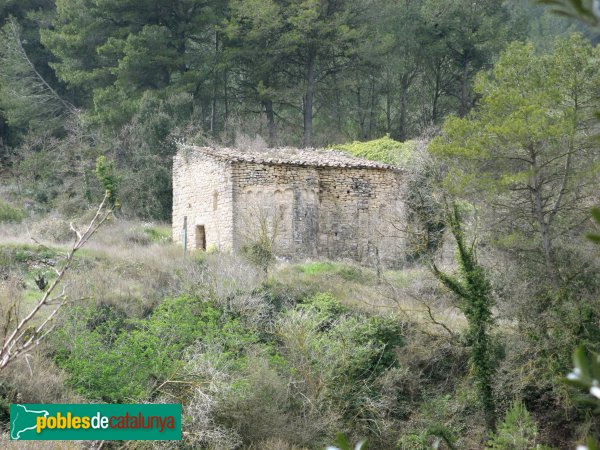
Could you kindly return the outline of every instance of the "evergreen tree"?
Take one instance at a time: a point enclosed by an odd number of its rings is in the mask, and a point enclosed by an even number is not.
[[[579,34],[556,42],[556,50],[550,54],[537,54],[532,44],[513,43],[502,55],[492,71],[479,77],[475,91],[482,96],[479,108],[471,115],[463,119],[452,117],[445,122],[443,136],[434,141],[430,150],[454,162],[450,177],[455,188],[476,201],[485,202],[497,220],[497,241],[512,242],[524,252],[533,242],[540,251],[549,276],[555,277],[553,245],[556,239],[579,223],[583,213],[584,199],[592,195],[592,183],[597,162],[595,145],[589,137],[595,125],[593,113],[598,100],[597,87],[600,82],[600,72],[597,66],[598,51]]]

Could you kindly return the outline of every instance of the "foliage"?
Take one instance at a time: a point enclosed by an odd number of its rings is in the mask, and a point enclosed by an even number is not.
[[[456,396],[462,395],[458,391],[452,395],[443,392],[437,397],[429,398],[420,405],[418,417],[415,421],[421,426],[408,428],[403,432],[398,442],[397,447],[402,449],[413,450],[428,450],[432,448],[446,448],[449,450],[458,450],[459,436],[465,437],[465,427],[458,421],[451,420],[451,416],[455,414],[456,408],[465,407],[464,400],[456,402]],[[469,415],[467,411],[461,409],[461,416]]]
[[[238,357],[245,344],[252,342],[252,336],[243,330],[238,320],[229,317],[207,302],[186,295],[164,300],[148,319],[127,320],[111,307],[97,313],[92,309],[79,308],[71,312],[69,320],[56,336],[58,351],[54,359],[68,374],[68,382],[77,391],[92,399],[116,402],[151,399],[161,384],[170,380],[181,366],[184,350],[194,342],[209,342],[220,338],[224,344],[223,353]]]
[[[580,345],[573,353],[573,362],[574,368],[572,372],[567,375],[565,382],[581,390],[586,391],[591,397],[588,396],[578,399],[580,403],[593,409],[594,414],[600,413],[600,391],[598,387],[600,382],[600,356],[594,353],[588,356],[584,346]],[[594,438],[589,436],[587,440],[587,450],[594,450],[598,448],[598,444]],[[593,208],[592,213],[593,217],[597,224],[600,224],[600,214],[597,208]],[[596,234],[588,234],[588,239],[595,243],[600,243],[600,240]]]
[[[537,0],[537,2],[551,6],[551,9],[554,13],[571,18],[576,18],[584,21],[592,25],[598,25],[600,18],[600,5],[597,0]]]
[[[336,447],[331,446],[327,447],[327,450],[368,450],[368,445],[367,440],[364,439],[356,443],[355,447],[351,445],[347,437],[342,433],[338,433],[335,443]]]
[[[600,390],[598,385],[600,384],[600,357],[594,353],[588,356],[585,349],[582,345],[573,352],[573,361],[574,369],[566,378],[565,382],[579,389],[587,392],[591,397],[583,400],[582,402],[593,408],[594,413],[600,413]]]
[[[573,352],[573,362],[574,368],[572,372],[567,375],[565,382],[588,394],[577,399],[578,403],[591,408],[594,414],[600,414],[600,391],[599,387],[600,373],[600,356],[594,352],[589,357],[582,345]],[[579,446],[588,450],[595,450],[599,447],[596,441],[591,435],[587,439],[586,446]]]
[[[47,130],[53,130],[62,126],[68,113],[74,112],[74,107],[64,100],[38,71],[25,50],[22,40],[22,29],[14,17],[10,17],[0,31],[0,89],[0,108],[4,112],[7,122],[17,129],[24,131],[29,128]]]
[[[251,205],[251,210],[243,219],[246,232],[241,250],[243,255],[253,264],[263,271],[266,279],[268,278],[269,269],[276,263],[277,240],[281,231],[281,216],[279,212],[273,209],[266,208],[259,204]]]
[[[44,341],[53,328],[49,325],[66,304],[68,299],[64,279],[74,262],[75,256],[81,249],[96,233],[100,227],[112,217],[112,208],[107,205],[107,196],[105,196],[92,217],[84,228],[79,230],[71,224],[71,228],[75,236],[74,241],[58,263],[54,264],[54,273],[50,282],[46,282],[42,276],[35,281],[41,291],[31,303],[24,308],[23,313],[17,299],[11,300],[9,305],[3,305],[6,307],[5,322],[3,328],[3,343],[0,349],[0,371],[21,357],[26,357]],[[61,287],[63,292],[58,293]]]
[[[592,215],[597,225],[600,225],[600,208],[593,208],[592,211]],[[600,235],[595,233],[589,233],[587,236],[588,239],[595,243],[600,244]]]
[[[492,389],[492,382],[494,374],[493,352],[490,329],[494,323],[492,312],[494,304],[491,285],[483,267],[477,261],[475,241],[470,245],[466,242],[463,227],[462,217],[458,206],[455,202],[447,215],[447,220],[457,247],[457,261],[460,271],[459,277],[454,277],[440,271],[434,263],[433,268],[434,273],[445,286],[458,296],[459,300],[458,306],[465,315],[468,322],[468,327],[466,336],[467,344],[471,346],[470,353],[470,361],[475,379],[475,383],[480,395],[488,427],[494,430],[496,417],[494,395]]]
[[[314,311],[325,319],[334,320],[342,314],[348,311],[335,297],[327,293],[319,293],[301,303],[298,308],[305,311]]]
[[[491,396],[482,386],[492,382],[498,410],[517,399],[488,445],[536,447],[536,433],[564,446],[574,434],[588,432],[586,410],[574,408],[557,376],[569,367],[567,350],[579,345],[596,350],[599,341],[597,255],[577,241],[588,222],[587,210],[597,191],[597,143],[588,138],[597,134],[598,53],[593,32],[554,41],[576,27],[526,0],[297,1],[269,0],[25,0],[0,2],[0,189],[12,203],[0,202],[0,223],[30,214],[32,235],[63,242],[73,221],[107,190],[119,195],[123,217],[165,222],[171,216],[171,159],[180,141],[202,145],[325,146],[405,168],[408,261],[414,268],[393,273],[398,283],[376,283],[372,270],[334,261],[277,267],[275,211],[246,238],[247,263],[228,253],[202,254],[181,261],[164,228],[130,223],[117,223],[94,249],[75,260],[70,285],[76,297],[94,297],[89,307],[76,307],[59,320],[52,340],[4,372],[0,384],[1,401],[181,401],[184,411],[184,446],[192,448],[237,448],[292,449],[325,447],[339,429],[349,434],[339,449],[367,436],[371,448],[480,448],[490,435],[482,426],[479,402]],[[0,247],[0,299],[18,299],[25,307],[36,298],[35,274],[50,273],[62,250],[19,245]],[[444,254],[444,230],[457,230],[442,201],[455,195],[478,213],[478,244],[459,244],[458,275],[437,274],[456,292],[467,321],[451,307],[454,293],[441,290],[423,274],[422,263]],[[593,1],[551,0],[545,2],[597,25]],[[1,224],[0,238],[28,240],[23,227]],[[423,296],[432,319],[448,328],[422,323]],[[441,137],[425,152],[430,137],[450,114]],[[101,189],[93,178],[99,155],[101,160]],[[593,402],[594,376],[582,392]],[[488,277],[493,276],[497,304],[493,305]],[[54,213],[37,221],[36,214],[50,209]],[[503,351],[497,372],[490,368]],[[270,279],[261,287],[259,270]],[[70,398],[71,387],[84,397]],[[470,224],[458,221],[465,235]],[[494,264],[493,275],[482,269]]]
[[[387,136],[366,142],[356,141],[350,144],[338,145],[333,146],[332,149],[344,151],[358,157],[390,164],[402,165],[411,159],[412,153],[415,144],[411,141],[402,143],[396,141]]]
[[[491,63],[509,38],[522,36],[519,13],[510,18],[507,2],[481,1],[474,9],[471,2],[459,0],[439,6],[435,0],[418,0],[405,3],[372,0],[367,3],[351,0],[337,1],[327,5],[312,1],[296,3],[271,0],[184,0],[176,3],[160,0],[149,6],[139,0],[91,2],[87,0],[30,0],[0,5],[6,19],[0,61],[1,88],[0,153],[1,163],[20,169],[14,174],[26,182],[25,192],[44,208],[60,206],[67,215],[77,213],[99,196],[90,180],[99,154],[115,162],[124,216],[167,221],[172,206],[171,163],[177,141],[186,140],[205,145],[230,145],[243,142],[246,135],[269,146],[286,145],[329,146],[338,142],[374,140],[384,147],[394,145],[386,135],[404,142],[440,123],[448,113],[466,114],[477,98],[472,86],[476,72]],[[375,149],[366,149],[374,157],[404,164]],[[75,134],[69,122],[78,115],[82,128]],[[540,10],[529,13],[527,23],[539,23]],[[549,26],[552,35],[564,31]]]
[[[440,181],[443,172],[438,163],[425,148],[425,142],[420,142],[415,151],[410,165],[407,170],[407,187],[405,199],[407,207],[407,260],[417,260],[421,258],[431,258],[442,247],[446,225],[444,214],[444,207],[440,193]]]
[[[431,151],[454,164],[447,178],[447,189],[458,195],[466,196],[478,205],[493,206],[485,209],[494,220],[503,224],[495,232],[521,236],[523,245],[533,244],[529,250],[537,250],[542,256],[547,276],[555,281],[558,277],[555,266],[554,243],[565,231],[574,227],[582,220],[584,200],[593,194],[593,179],[598,167],[589,134],[595,126],[592,106],[598,101],[595,87],[600,81],[600,71],[594,61],[598,56],[598,50],[579,34],[556,41],[554,53],[538,54],[531,43],[512,43],[502,55],[492,71],[478,75],[475,90],[482,96],[479,107],[468,118],[448,118],[444,126],[444,135],[432,142]]]
[[[133,116],[116,138],[107,130],[102,146],[106,148],[105,153],[118,163],[116,168],[120,183],[120,194],[123,213],[132,216],[146,219],[167,221],[171,219],[172,201],[172,159],[177,148],[176,141],[182,141],[183,135],[192,140],[201,132],[196,129],[199,118],[191,95],[184,93],[170,94],[164,97],[152,92],[145,92],[132,111]]]
[[[157,226],[147,225],[145,224],[143,231],[149,238],[151,242],[156,243],[163,244],[171,242],[171,237],[172,231],[170,227]]]
[[[118,186],[119,182],[115,172],[114,166],[112,161],[107,162],[106,158],[103,156],[99,156],[96,162],[96,168],[95,173],[97,178],[104,188],[110,205],[114,207],[117,206],[118,200]]]
[[[370,278],[368,273],[362,268],[357,266],[326,261],[327,262],[313,262],[304,264],[297,266],[297,270],[304,274],[311,275],[328,274],[334,274],[339,275],[343,280],[350,281],[367,282]]]
[[[108,2],[90,5],[82,1],[76,2],[57,0],[53,26],[41,32],[42,42],[58,59],[52,64],[58,77],[78,91],[83,104],[93,106],[95,119],[111,124],[124,124],[131,118],[138,102],[146,91],[160,91],[168,86],[171,80],[178,80],[170,86],[173,92],[178,92],[196,74],[198,66],[185,63],[190,39],[197,39],[201,42],[206,39],[206,26],[212,23],[214,3],[205,8],[203,3],[196,0],[186,0],[184,5],[161,1],[152,8],[140,8],[136,1],[120,2]],[[195,59],[200,64],[206,61]]]
[[[282,339],[282,355],[306,385],[303,391],[312,400],[331,407],[345,419],[360,417],[365,424],[364,434],[374,433],[369,423],[380,423],[386,412],[384,394],[381,390],[382,378],[391,376],[398,364],[396,356],[397,349],[403,345],[402,324],[394,318],[376,317],[366,317],[360,314],[343,311],[330,296],[318,295],[313,298],[283,313],[277,324],[277,333]]]
[[[14,206],[9,203],[4,201],[0,199],[0,223],[7,222],[20,222],[26,217],[26,213],[21,209]]]
[[[486,446],[486,449],[509,450],[507,449],[521,450],[540,449],[543,447],[536,445],[537,435],[537,427],[524,405],[519,400],[512,403],[502,422],[498,425],[498,429],[491,437]]]

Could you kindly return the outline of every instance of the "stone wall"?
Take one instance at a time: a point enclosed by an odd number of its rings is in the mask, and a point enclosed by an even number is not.
[[[184,217],[187,216],[187,248],[192,249],[202,247],[208,249],[215,247],[224,250],[233,249],[233,184],[231,174],[231,163],[214,159],[203,154],[183,149],[174,159],[173,170],[173,214],[172,221],[174,242],[181,242]]]
[[[401,174],[395,171],[378,169],[313,167],[239,162],[233,166],[234,188],[234,247],[239,247],[256,233],[262,223],[267,219],[269,234],[276,230],[278,253],[289,258],[307,257],[348,258],[367,264],[376,264],[378,259],[386,266],[399,264],[403,256],[403,241],[397,230],[399,221],[403,219],[403,204],[401,198]]]
[[[378,258],[385,266],[393,266],[402,263],[404,249],[404,240],[397,229],[404,219],[404,208],[402,198],[402,178],[400,173],[392,170],[341,168],[319,168],[319,224],[318,245],[321,255],[330,259],[343,258],[353,259],[369,265],[377,264]]]
[[[276,234],[277,250],[280,255],[291,258],[302,256],[317,257],[318,180],[317,169],[312,167],[239,162],[235,164],[233,169],[234,183],[234,247],[239,248],[246,241],[255,237],[263,221],[268,222],[268,232]]]

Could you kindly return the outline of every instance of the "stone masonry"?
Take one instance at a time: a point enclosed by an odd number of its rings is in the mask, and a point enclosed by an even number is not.
[[[188,249],[200,248],[205,249],[237,250],[257,236],[261,229],[275,238],[277,254],[290,259],[312,258],[349,259],[365,264],[398,265],[403,257],[403,241],[398,230],[404,214],[402,172],[399,168],[350,156],[344,153],[320,150],[274,149],[258,151],[246,151],[182,146],[174,159],[173,174],[173,237],[175,242],[181,242],[185,223]]]

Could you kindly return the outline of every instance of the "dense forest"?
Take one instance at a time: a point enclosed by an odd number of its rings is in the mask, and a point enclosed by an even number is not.
[[[0,442],[8,441],[9,403],[181,403],[184,409],[182,442],[86,442],[58,448],[170,448],[300,450],[336,447],[382,449],[487,449],[506,450],[595,448],[600,437],[600,308],[599,210],[600,58],[597,2],[577,0],[0,0],[0,337]],[[295,147],[335,149],[401,167],[406,185],[406,221],[396,226],[407,242],[406,256],[393,267],[363,267],[348,261],[282,261],[273,238],[249,242],[250,254],[202,250],[185,255],[171,242],[172,160],[180,143],[240,148]],[[41,334],[53,298],[62,310]],[[32,307],[36,313],[24,329],[18,324]],[[13,339],[19,358],[6,351]]]
[[[387,135],[399,141],[415,138],[439,126],[447,115],[465,116],[480,98],[473,85],[477,73],[490,68],[502,50],[515,40],[530,40],[538,51],[551,50],[555,37],[576,30],[579,26],[526,1],[353,1],[140,1],[4,0],[0,6],[2,22],[0,65],[0,160],[5,173],[17,178],[21,189],[39,205],[76,208],[99,197],[91,184],[96,157],[103,154],[114,161],[123,178],[123,212],[136,217],[166,219],[170,217],[170,165],[176,142],[181,139],[205,144],[250,145],[257,140],[259,145],[320,147],[356,140],[369,140]]]

